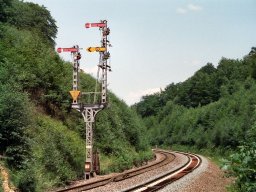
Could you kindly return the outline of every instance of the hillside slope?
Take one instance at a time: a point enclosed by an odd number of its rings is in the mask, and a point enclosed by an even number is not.
[[[235,60],[223,58],[221,60],[216,68],[210,63],[200,69],[191,77],[185,81],[180,83],[168,85],[163,92],[144,96],[141,101],[133,106],[142,118],[151,134],[151,143],[154,145],[160,145],[164,144],[171,145],[177,144],[193,146],[199,149],[206,148],[219,149],[235,149],[241,142],[246,141],[253,131],[252,128],[255,121],[255,117],[256,113],[255,108],[256,100],[255,96],[256,86],[256,49],[253,47],[250,53],[240,60]]]
[[[207,154],[216,159],[220,157],[223,161],[223,157],[228,159],[223,162],[223,167],[228,173],[236,178],[236,182],[232,187],[232,191],[241,191],[252,192],[256,190],[256,186],[255,181],[256,177],[256,165],[255,161],[256,157],[256,107],[256,99],[255,95],[256,91],[256,49],[254,46],[248,54],[242,60],[237,60],[222,58],[217,68],[209,63],[196,72],[193,76],[183,82],[175,84],[173,83],[167,86],[164,91],[151,95],[144,96],[141,101],[133,106],[133,107],[142,118],[150,134],[151,145],[166,146],[173,149],[182,149]]]
[[[13,183],[22,191],[43,191],[57,185],[82,177],[85,157],[85,126],[81,114],[71,109],[71,100],[69,93],[72,83],[72,65],[60,59],[54,48],[54,41],[57,31],[55,21],[45,7],[16,0],[1,0],[0,5],[0,120],[0,155],[7,157],[5,164],[11,171]],[[119,171],[140,163],[144,160],[151,157],[151,153],[145,133],[145,127],[137,115],[113,94],[109,93],[110,107],[98,114],[95,130],[95,145],[99,151],[102,165],[102,173],[113,171]],[[95,80],[91,76],[81,73],[81,92],[94,86]]]

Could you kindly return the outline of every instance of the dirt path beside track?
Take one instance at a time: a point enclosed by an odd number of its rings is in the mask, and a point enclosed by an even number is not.
[[[9,176],[8,172],[4,166],[0,164],[0,174],[2,175],[0,175],[2,182],[2,187],[4,192],[15,192],[15,191],[9,184]]]

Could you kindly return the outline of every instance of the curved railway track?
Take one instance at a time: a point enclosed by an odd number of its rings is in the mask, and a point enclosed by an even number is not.
[[[190,172],[199,166],[201,159],[195,155],[186,153],[176,152],[174,153],[172,152],[160,150],[154,150],[154,152],[162,155],[163,156],[162,160],[153,164],[149,165],[143,166],[134,170],[129,170],[122,173],[117,174],[113,176],[105,176],[98,180],[90,182],[90,180],[85,183],[56,190],[56,192],[67,192],[65,191],[74,192],[78,192],[85,191],[106,185],[112,182],[118,182],[138,175],[152,170],[168,164],[175,159],[175,153],[180,153],[188,157],[186,164],[179,168],[175,170],[168,173],[137,186],[124,190],[125,191],[155,191],[162,188],[172,182],[182,177]]]
[[[141,184],[122,191],[123,192],[150,192],[157,191],[161,189],[179,179],[191,172],[198,167],[201,163],[201,158],[198,156],[194,154],[180,152],[176,152],[174,153],[179,153],[184,155],[188,157],[188,161],[184,165],[177,169],[166,173],[165,174],[146,182]]]

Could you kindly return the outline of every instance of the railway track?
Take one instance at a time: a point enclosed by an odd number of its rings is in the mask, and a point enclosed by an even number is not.
[[[201,163],[201,158],[198,156],[194,154],[178,152],[176,152],[184,155],[188,157],[188,160],[186,164],[175,170],[165,173],[165,174],[146,182],[141,184],[122,191],[123,192],[150,192],[157,191],[161,189],[179,179],[196,169]]]
[[[154,153],[162,154],[160,155],[163,156],[163,157],[161,161],[154,163],[150,165],[146,165],[138,168],[134,170],[129,170],[122,173],[119,173],[113,176],[106,176],[96,181],[90,182],[90,179],[88,183],[80,184],[75,186],[71,186],[56,190],[54,191],[57,192],[63,192],[72,191],[77,192],[84,191],[99,187],[105,185],[109,184],[108,183],[121,181],[138,175],[149,171],[168,164],[175,159],[175,155],[171,153],[167,153],[163,151],[158,150],[154,150]]]
[[[153,164],[149,165],[143,166],[134,170],[131,170],[111,176],[102,177],[102,178],[96,181],[90,182],[90,179],[88,182],[74,186],[71,186],[64,188],[56,190],[56,192],[67,192],[65,191],[74,192],[78,192],[85,191],[106,185],[112,182],[118,182],[138,175],[152,170],[168,164],[175,159],[175,153],[179,153],[187,156],[187,161],[184,165],[173,171],[167,173],[151,180],[136,186],[130,188],[122,191],[124,192],[133,191],[156,191],[160,189],[174,181],[182,177],[192,171],[199,166],[201,160],[198,156],[191,154],[184,153],[178,152],[172,153],[174,152],[159,150],[154,150],[154,152],[162,155],[163,156],[162,160]]]

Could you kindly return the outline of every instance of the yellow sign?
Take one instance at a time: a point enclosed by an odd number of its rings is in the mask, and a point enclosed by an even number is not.
[[[70,93],[74,101],[75,100],[76,101],[80,93],[80,91],[74,90],[72,91],[70,91]]]
[[[86,49],[88,50],[86,51],[91,52],[96,52],[94,51],[98,52],[102,52],[106,51],[106,48],[104,47],[90,47]]]

